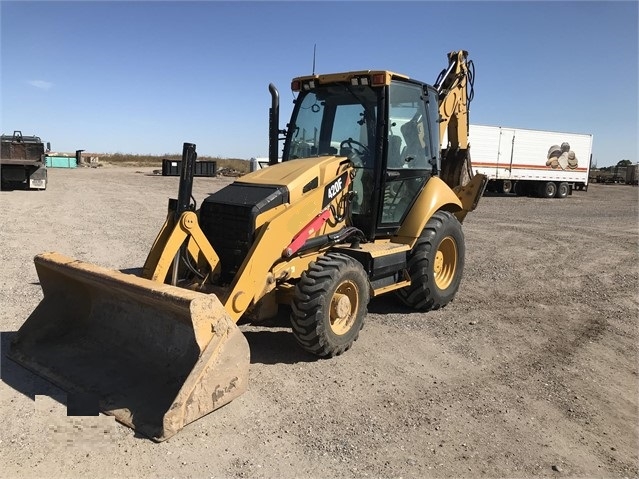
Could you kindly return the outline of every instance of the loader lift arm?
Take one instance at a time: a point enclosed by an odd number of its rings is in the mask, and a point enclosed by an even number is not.
[[[178,282],[180,268],[185,268],[195,275],[203,279],[205,274],[214,275],[219,274],[219,257],[206,238],[199,225],[195,204],[191,204],[193,181],[195,173],[197,155],[196,150],[196,145],[191,143],[183,143],[183,149],[179,187],[177,199],[170,199],[167,217],[150,251],[143,268],[142,277],[164,283],[167,275],[171,273],[171,280],[170,284],[176,286]],[[192,261],[196,262],[195,266]]]

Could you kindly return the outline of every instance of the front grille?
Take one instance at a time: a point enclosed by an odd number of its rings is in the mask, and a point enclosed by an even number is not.
[[[253,243],[257,216],[263,212],[282,204],[288,201],[288,191],[285,187],[277,186],[268,186],[234,183],[211,195],[203,201],[200,211],[200,224],[205,235],[219,256],[222,270],[222,282],[226,284],[230,283],[236,275],[245,259]]]

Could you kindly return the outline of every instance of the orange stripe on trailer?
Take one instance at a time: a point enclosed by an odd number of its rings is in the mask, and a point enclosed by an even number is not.
[[[495,168],[508,169],[515,170],[528,169],[546,171],[559,171],[576,172],[574,171],[584,172],[588,171],[588,168],[582,167],[575,168],[573,169],[563,170],[559,168],[551,168],[547,166],[531,165],[519,165],[510,167],[507,165],[495,163],[485,163],[473,161],[472,164],[474,167]]]

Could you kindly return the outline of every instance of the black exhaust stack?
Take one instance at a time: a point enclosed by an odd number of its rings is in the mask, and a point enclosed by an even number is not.
[[[271,83],[268,88],[272,98],[272,104],[269,110],[269,165],[274,165],[278,163],[278,147],[280,130],[279,129],[279,93],[275,86]]]
[[[177,206],[175,212],[175,218],[177,222],[182,214],[183,213],[191,209],[191,202],[194,174],[195,176],[196,162],[197,156],[195,144],[185,142],[183,145],[181,168]]]

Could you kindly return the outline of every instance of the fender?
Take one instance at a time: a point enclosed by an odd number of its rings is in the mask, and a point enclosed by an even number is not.
[[[450,187],[442,180],[437,177],[431,177],[426,184],[413,205],[404,222],[391,241],[406,244],[412,248],[421,234],[427,222],[435,212],[442,209],[454,213],[462,210],[462,204],[460,200]]]

